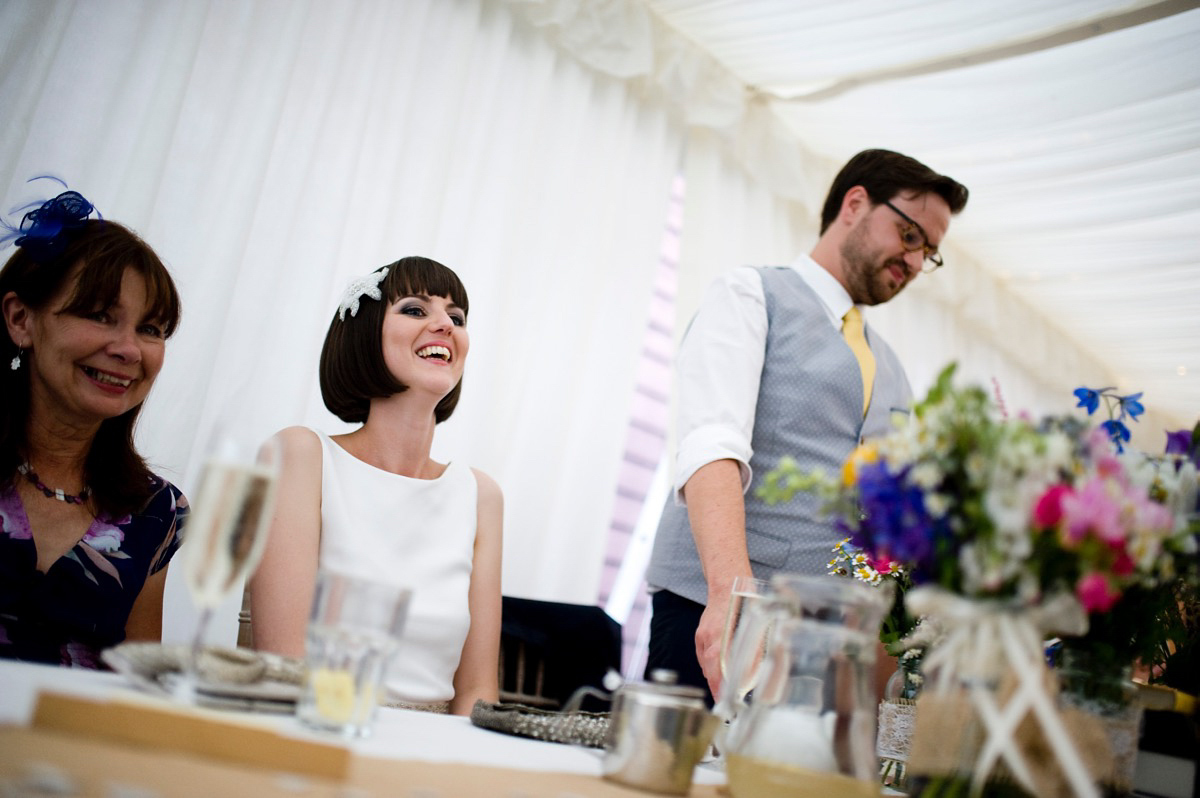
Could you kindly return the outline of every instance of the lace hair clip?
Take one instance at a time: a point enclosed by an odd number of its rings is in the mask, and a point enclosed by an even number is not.
[[[360,299],[364,296],[373,300],[382,300],[382,292],[380,285],[390,270],[385,266],[377,271],[353,281],[344,292],[340,303],[338,316],[339,320],[344,321],[348,310],[351,317],[355,317],[360,307]]]
[[[0,226],[9,232],[0,237],[0,245],[15,238],[14,244],[27,250],[40,260],[52,258],[64,249],[68,241],[70,232],[81,227],[95,210],[97,218],[103,218],[91,202],[77,192],[68,190],[51,199],[40,202],[35,201],[13,209],[10,213],[15,214],[26,211],[17,227],[6,221],[0,219]],[[54,180],[66,188],[67,184],[59,178],[49,175],[33,177],[28,182],[43,179]]]

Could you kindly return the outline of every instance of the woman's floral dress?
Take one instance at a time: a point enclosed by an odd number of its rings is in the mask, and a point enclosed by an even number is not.
[[[156,477],[155,492],[142,511],[115,520],[102,515],[94,520],[79,542],[44,573],[36,570],[37,554],[25,509],[13,484],[0,490],[0,658],[6,658],[100,669],[99,652],[122,641],[130,611],[147,578],[165,567],[181,543],[181,530],[188,511],[187,499],[170,483]]]

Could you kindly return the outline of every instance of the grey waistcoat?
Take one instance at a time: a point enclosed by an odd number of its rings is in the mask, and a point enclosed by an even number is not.
[[[891,348],[867,326],[866,333],[877,367],[871,404],[864,420],[862,381],[857,360],[837,329],[831,325],[820,299],[795,270],[787,267],[760,267],[768,324],[764,359],[751,444],[753,480],[745,496],[747,549],[755,576],[766,579],[777,572],[823,574],[839,537],[830,520],[820,518],[818,499],[809,493],[798,493],[791,502],[770,506],[755,497],[755,488],[784,455],[791,455],[803,470],[822,468],[827,474],[838,475],[845,459],[862,439],[888,432],[892,411],[908,411],[912,393],[900,363]],[[685,507],[676,504],[673,497],[668,498],[657,532],[646,579],[651,588],[662,588],[700,603],[707,603],[707,588]]]

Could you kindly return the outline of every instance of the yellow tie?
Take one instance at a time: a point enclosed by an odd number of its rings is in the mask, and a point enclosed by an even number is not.
[[[847,343],[853,352],[859,363],[863,384],[863,413],[865,417],[870,401],[876,368],[875,360],[865,338],[864,329],[861,314],[857,306],[852,306],[843,318],[842,333]]]

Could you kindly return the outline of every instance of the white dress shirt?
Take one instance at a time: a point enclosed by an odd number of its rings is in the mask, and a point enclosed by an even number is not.
[[[676,355],[678,395],[676,470],[674,485],[676,502],[684,503],[682,488],[700,467],[723,458],[739,462],[743,492],[747,489],[753,476],[749,464],[753,452],[751,443],[768,327],[764,294],[760,274],[755,268],[746,266],[727,272],[709,287]],[[827,271],[806,254],[790,265],[817,294],[834,328],[841,331],[842,318],[854,303],[844,287]]]

